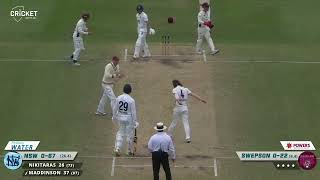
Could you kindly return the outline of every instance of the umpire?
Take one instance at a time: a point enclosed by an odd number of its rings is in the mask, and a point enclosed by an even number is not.
[[[148,143],[148,148],[149,150],[152,154],[152,158],[153,172],[154,180],[159,180],[159,175],[160,165],[162,164],[164,170],[166,175],[166,180],[170,180],[172,179],[170,169],[168,157],[170,156],[173,162],[175,161],[175,150],[171,137],[164,132],[164,131],[167,127],[161,122],[159,122],[154,128],[157,132],[157,133],[153,135],[150,139]]]

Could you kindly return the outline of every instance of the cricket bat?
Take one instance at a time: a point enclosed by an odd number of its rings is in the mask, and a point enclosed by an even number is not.
[[[134,141],[133,148],[133,153],[135,156],[137,149],[137,139],[138,141],[137,133],[137,129],[135,128],[134,132],[134,136],[133,143]]]

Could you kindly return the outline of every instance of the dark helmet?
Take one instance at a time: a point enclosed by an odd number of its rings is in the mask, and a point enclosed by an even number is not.
[[[129,84],[125,84],[123,88],[123,92],[127,94],[130,94],[132,90],[131,85]]]
[[[144,7],[140,4],[138,6],[137,4],[136,10],[139,14],[140,13],[144,11]]]
[[[211,6],[206,2],[205,1],[202,5],[201,4],[202,8],[209,8]]]
[[[86,12],[83,12],[81,15],[82,18],[87,20],[88,19],[90,18],[90,13]]]

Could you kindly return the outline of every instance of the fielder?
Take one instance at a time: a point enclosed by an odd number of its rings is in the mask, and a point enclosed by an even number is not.
[[[111,108],[112,110],[116,100],[116,97],[113,91],[113,87],[116,82],[123,77],[124,77],[124,75],[120,73],[119,61],[120,61],[118,57],[116,56],[115,55],[112,59],[112,62],[108,63],[105,67],[104,75],[102,81],[102,83],[103,93],[98,106],[95,114],[98,115],[102,115],[102,116],[106,115],[105,110],[105,105],[108,97],[110,99],[110,102]]]
[[[136,110],[135,101],[129,94],[131,93],[132,89],[130,84],[126,84],[123,89],[124,93],[116,98],[116,102],[113,109],[113,115],[112,119],[114,123],[118,122],[119,128],[117,134],[116,133],[115,147],[114,151],[116,156],[120,156],[120,154],[123,144],[123,140],[126,136],[127,145],[128,149],[126,154],[130,156],[134,155],[133,148],[133,143],[134,129],[138,127],[138,125],[136,115]]]
[[[147,34],[149,34],[150,27],[149,26],[148,17],[146,13],[145,14],[144,9],[142,5],[138,5],[136,8],[137,12],[136,17],[138,25],[137,24],[138,37],[136,42],[135,47],[133,58],[136,59],[140,57],[141,52],[142,50],[144,54],[141,56],[144,58],[149,57],[151,56],[148,45],[146,41]]]
[[[210,54],[213,55],[217,54],[219,51],[219,49],[216,49],[210,34],[210,29],[214,27],[213,26],[210,19],[209,9],[210,7],[208,3],[206,2],[202,4],[203,11],[201,9],[198,15],[198,38],[196,46],[196,51],[198,54],[202,54],[202,44],[204,38],[207,41],[211,52]]]
[[[85,35],[91,34],[92,33],[88,32],[88,28],[86,27],[86,23],[89,19],[90,18],[90,14],[88,13],[84,13],[81,15],[81,19],[77,22],[73,35],[74,49],[74,51],[70,57],[70,58],[73,62],[73,64],[79,66],[80,64],[78,61],[80,54],[81,50],[85,50],[82,36]]]
[[[187,88],[183,87],[183,85],[177,80],[173,80],[172,83],[174,88],[172,91],[175,98],[175,103],[176,105],[173,110],[173,119],[171,124],[168,130],[168,135],[172,136],[174,128],[175,128],[179,119],[181,119],[184,127],[185,133],[185,138],[187,143],[188,143],[192,142],[191,141],[190,133],[191,135],[188,117],[189,119],[187,102],[188,100],[188,96],[192,96],[196,98],[198,100],[204,103],[206,103],[206,101],[204,100],[199,96],[194,93],[193,93]]]

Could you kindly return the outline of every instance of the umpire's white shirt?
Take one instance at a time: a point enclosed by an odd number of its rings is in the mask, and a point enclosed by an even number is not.
[[[134,123],[137,121],[136,114],[135,100],[129,95],[125,93],[116,98],[116,103],[114,106],[113,110],[113,114],[118,121],[127,121],[130,123],[136,124]]]
[[[158,151],[162,150],[160,151],[166,152],[170,155],[171,159],[175,159],[176,158],[174,145],[173,144],[171,137],[164,132],[157,132],[157,133],[153,135],[150,139],[148,143],[148,148],[150,152],[154,152]]]
[[[144,12],[143,11],[140,15],[138,12],[136,16],[138,25],[137,27],[138,33],[143,32],[147,32],[147,28],[148,18],[147,14]]]
[[[87,32],[88,28],[86,26],[86,22],[81,18],[77,23],[73,34],[73,38],[81,38],[83,34],[87,35],[89,33]]]

